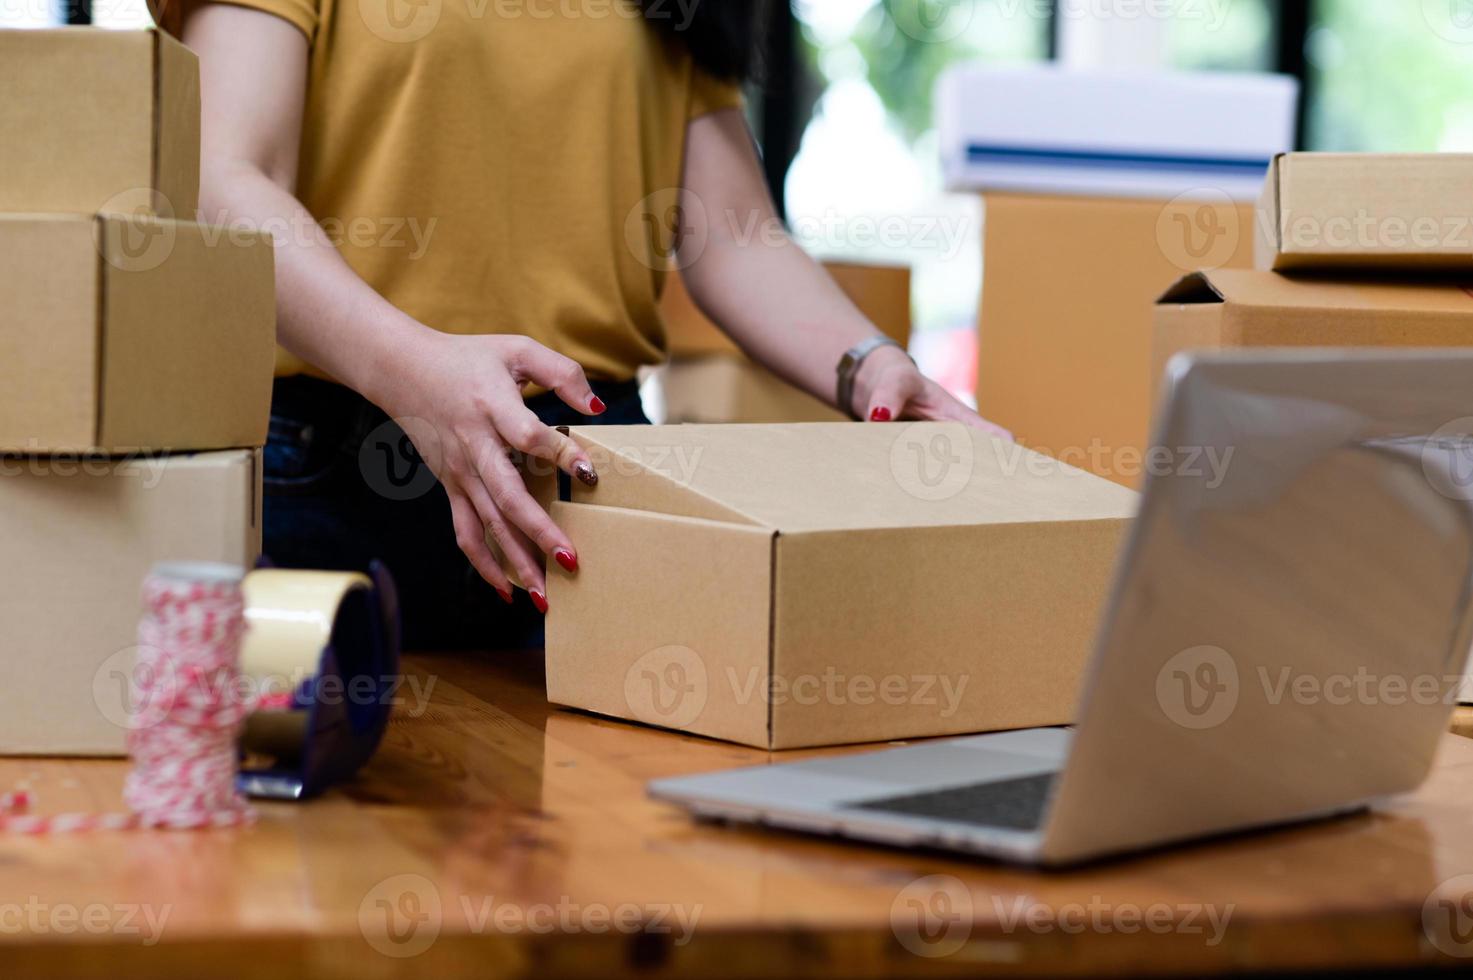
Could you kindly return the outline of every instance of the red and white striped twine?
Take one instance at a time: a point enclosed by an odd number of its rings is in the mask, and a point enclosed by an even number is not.
[[[0,831],[33,834],[148,828],[214,828],[238,826],[254,820],[254,812],[236,788],[238,735],[246,714],[256,706],[240,695],[238,667],[241,640],[245,627],[239,579],[156,572],[145,581],[135,677],[139,702],[148,707],[149,717],[128,732],[127,743],[134,766],[126,778],[123,798],[130,812],[37,815],[26,812],[33,801],[25,790],[0,795]],[[280,695],[271,696],[266,707],[285,707]]]

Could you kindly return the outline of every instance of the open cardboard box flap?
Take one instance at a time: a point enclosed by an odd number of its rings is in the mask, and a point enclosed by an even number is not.
[[[1268,271],[1223,269],[1187,275],[1167,290],[1156,303],[1152,377],[1162,379],[1171,356],[1189,350],[1254,347],[1473,347],[1473,291],[1453,283],[1374,280],[1332,281],[1299,278]]]
[[[1303,279],[1260,270],[1220,269],[1209,272],[1195,272],[1183,277],[1166,290],[1158,300],[1158,306],[1228,304],[1240,307],[1330,311],[1381,315],[1388,313],[1451,315],[1473,315],[1473,293],[1469,287],[1449,282],[1380,281]]]
[[[1137,503],[1134,492],[958,423],[591,427],[570,429],[601,473],[598,487],[573,486],[570,500],[551,504],[552,516],[579,547],[579,572],[548,571],[547,693],[553,702],[774,749],[1066,723],[1072,719],[1079,679],[1121,535]]]
[[[574,487],[573,501],[767,527],[785,533],[1019,523],[1099,518],[1102,498],[1116,502],[1121,517],[1129,514],[1136,496],[1125,488],[1104,487],[1087,474],[957,423],[876,424],[814,423],[777,425],[643,426],[584,427],[570,430],[600,470],[597,488]]]

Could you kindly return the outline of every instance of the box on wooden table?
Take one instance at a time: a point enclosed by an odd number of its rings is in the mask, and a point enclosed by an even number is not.
[[[0,457],[0,536],[5,542],[5,561],[0,564],[0,616],[6,627],[0,666],[0,753],[38,755],[122,755],[128,720],[142,707],[130,700],[134,650],[141,611],[140,590],[147,571],[159,561],[210,561],[250,567],[259,553],[261,530],[260,450],[236,450],[223,452],[123,458],[79,457]]]
[[[1391,281],[1334,281],[1298,279],[1267,271],[1222,269],[1209,273],[1197,273],[1184,277],[1161,296],[1155,311],[1154,373],[1159,377],[1173,354],[1194,349],[1257,347],[1473,347],[1473,293],[1456,284]]]
[[[1255,264],[1259,269],[1285,271],[1405,270],[1411,272],[1473,272],[1473,154],[1394,154],[1288,153],[1275,158],[1264,188],[1255,225]]]
[[[938,423],[884,425],[838,424],[574,428],[600,472],[600,483],[552,505],[553,516],[579,546],[580,567],[575,576],[548,570],[547,691],[555,703],[762,747],[789,748],[1068,723],[1121,536],[1135,507],[1134,492],[961,425]]]
[[[751,423],[845,421],[845,416],[748,359],[725,334],[696,307],[677,272],[669,274],[661,304],[672,361],[656,370],[645,389],[660,420],[673,423]],[[910,269],[900,266],[829,262],[824,267],[854,304],[882,331],[906,346],[911,332]]]
[[[841,422],[849,420],[836,410],[741,355],[714,354],[674,361],[654,371],[645,391],[664,408],[660,417],[664,422],[708,424],[725,423]]]
[[[5,91],[0,107],[0,212],[146,212],[187,220],[194,220],[198,207],[200,160],[200,96],[198,59],[189,49],[159,30],[130,31],[69,27],[44,30],[0,30],[0,63],[5,69]]]
[[[0,451],[18,453],[171,451],[261,446],[266,438],[274,359],[275,316],[273,255],[269,239],[253,233],[149,217],[49,214],[0,216],[0,354]]]
[[[850,300],[883,332],[903,345],[908,344],[911,330],[911,270],[906,266],[832,262],[823,263],[824,268]],[[677,269],[667,275],[661,302],[661,314],[665,324],[668,349],[673,358],[697,357],[715,354],[740,355],[740,349],[695,305]]]
[[[1270,158],[1292,144],[1297,84],[1287,77],[1261,74],[1150,72],[1084,72],[1048,67],[986,67],[964,65],[946,72],[938,87],[938,122],[948,189],[984,193],[983,282],[978,326],[978,410],[1032,446],[1079,462],[1117,482],[1136,486],[1157,382],[1150,374],[1151,303],[1171,281],[1194,269],[1251,266],[1253,210]]]

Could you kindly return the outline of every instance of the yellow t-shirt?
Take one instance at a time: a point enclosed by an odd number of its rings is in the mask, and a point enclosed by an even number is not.
[[[698,70],[684,50],[647,22],[631,0],[225,0],[282,17],[305,33],[311,46],[297,194],[358,275],[393,304],[426,325],[457,334],[514,333],[526,335],[578,361],[592,378],[623,380],[664,357],[666,339],[658,308],[674,189],[679,186],[686,122],[699,114],[741,105],[741,91]],[[277,374],[318,373],[285,351],[278,352]]]

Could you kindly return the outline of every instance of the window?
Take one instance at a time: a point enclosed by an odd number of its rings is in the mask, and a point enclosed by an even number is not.
[[[1307,145],[1312,150],[1422,152],[1473,150],[1473,3],[1468,0],[1405,0],[1390,3],[1320,0],[1314,4],[1305,53],[1312,95],[1307,108]]]
[[[1166,64],[1172,68],[1195,70],[1268,71],[1275,69],[1276,58],[1273,5],[1267,0],[1234,0],[1224,3],[1179,1],[1175,15],[1167,21],[1164,40]]]
[[[971,353],[980,279],[980,202],[976,195],[949,195],[942,192],[932,101],[936,80],[947,65],[979,58],[999,63],[1041,60],[1048,56],[1053,4],[1046,0],[799,0],[794,5],[809,65],[821,88],[786,184],[788,216],[795,236],[815,257],[911,265],[918,357],[952,389],[970,396],[975,359]]]

